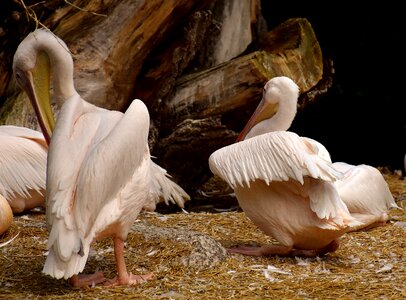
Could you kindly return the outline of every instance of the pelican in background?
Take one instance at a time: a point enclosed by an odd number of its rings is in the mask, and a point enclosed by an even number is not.
[[[152,274],[134,275],[127,271],[124,259],[124,243],[133,223],[142,209],[153,210],[158,201],[172,202],[182,207],[189,197],[182,188],[171,180],[165,170],[152,161],[148,145],[149,113],[144,103],[137,99],[132,102],[125,113],[107,110],[96,106],[82,99],[75,89],[73,79],[73,60],[65,43],[48,30],[38,29],[27,36],[20,44],[14,56],[13,69],[17,81],[29,97],[36,112],[40,126],[49,144],[46,189],[46,216],[49,232],[47,247],[49,251],[42,272],[58,279],[63,278],[68,279],[73,286],[85,286],[104,282],[105,286],[135,284],[152,278]],[[118,277],[106,281],[102,273],[88,274],[80,274],[84,269],[92,241],[112,236]],[[49,87],[51,70],[53,77],[53,88],[55,101],[61,108],[55,124],[50,103]]]
[[[379,170],[371,166],[363,164],[359,165],[353,165],[343,162],[333,162],[333,167],[343,173],[343,177],[334,183],[340,197],[343,200],[351,214],[363,223],[359,228],[353,228],[351,231],[363,230],[364,231],[372,228],[386,225],[389,218],[388,211],[395,209],[401,209],[396,203],[387,183]],[[332,162],[330,155],[326,148],[321,143],[309,138],[301,137],[317,145],[319,155],[327,161]]]
[[[212,172],[226,181],[234,190],[240,205],[246,214],[262,231],[276,239],[281,245],[257,247],[247,247],[241,246],[230,249],[230,252],[251,255],[260,255],[303,256],[312,257],[334,251],[339,247],[338,238],[345,233],[368,226],[359,215],[352,215],[340,195],[338,182],[343,179],[343,173],[332,165],[329,154],[323,145],[309,138],[301,137],[294,133],[286,131],[290,126],[296,114],[299,88],[290,78],[282,76],[273,78],[265,85],[262,99],[253,115],[238,137],[236,143],[217,150],[209,157],[209,165]]]
[[[8,202],[13,213],[20,213],[44,205],[46,165],[48,146],[42,133],[28,128],[9,125],[4,125],[0,127],[0,193]]]
[[[388,212],[393,209],[401,209],[396,203],[387,183],[379,170],[371,166],[363,164],[359,165],[353,165],[342,162],[335,162],[332,167],[344,173],[343,178],[335,182],[335,186],[341,199],[345,202],[351,214],[361,221],[364,225],[357,230],[365,230],[385,225],[389,219]]]

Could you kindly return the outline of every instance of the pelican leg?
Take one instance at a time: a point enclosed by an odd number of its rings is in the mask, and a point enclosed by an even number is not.
[[[293,257],[297,256],[300,257],[312,258],[318,256],[322,256],[329,252],[333,252],[337,250],[339,246],[338,240],[334,240],[329,244],[321,249],[313,250],[293,249],[292,247],[276,245],[264,246],[256,247],[258,246],[239,246],[227,249],[229,253],[235,253],[252,256],[270,256]]]
[[[331,252],[335,252],[339,247],[339,241],[337,238],[335,241],[334,239],[331,243],[324,247],[320,249],[316,250],[316,255],[318,256],[322,256],[326,254],[327,253]]]
[[[257,247],[259,246],[243,246],[239,245],[239,246],[227,249],[229,253],[235,253],[252,256],[270,256],[274,255],[283,256],[289,256],[289,254],[292,250],[292,247],[282,246],[278,245],[264,246]]]
[[[114,241],[114,248],[116,264],[117,272],[117,277],[107,281],[104,285],[108,286],[127,285],[136,284],[149,280],[153,278],[153,273],[142,275],[135,275],[128,273],[126,267],[124,257],[124,242],[122,239],[115,237],[113,241]]]
[[[368,231],[374,228],[378,227],[382,227],[387,225],[387,222],[385,221],[379,221],[372,223],[365,227],[361,228],[357,230],[354,231],[358,231],[363,232],[365,231]]]
[[[74,287],[78,287],[91,286],[96,285],[105,281],[104,277],[103,272],[99,271],[100,272],[96,272],[93,274],[85,274],[75,275],[70,278],[69,279],[70,284]]]

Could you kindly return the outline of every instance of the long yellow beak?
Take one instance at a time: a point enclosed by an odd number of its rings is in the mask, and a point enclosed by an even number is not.
[[[263,97],[258,106],[245,126],[237,138],[236,141],[237,142],[244,140],[249,131],[257,124],[263,120],[272,118],[276,113],[278,109],[278,104],[271,105],[271,104],[266,103],[266,102]]]
[[[36,65],[33,70],[23,73],[26,77],[24,89],[26,92],[36,113],[41,129],[48,144],[49,144],[55,124],[54,114],[53,113],[50,100],[50,64],[49,57],[43,52],[38,53]]]

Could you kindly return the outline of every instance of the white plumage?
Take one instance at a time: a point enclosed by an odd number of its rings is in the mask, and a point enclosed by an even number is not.
[[[149,279],[149,275],[136,276],[127,272],[123,256],[124,242],[133,223],[142,209],[154,210],[157,202],[162,201],[175,203],[182,207],[184,203],[189,197],[180,186],[171,181],[165,170],[155,164],[151,159],[148,145],[149,115],[147,108],[141,100],[134,100],[124,114],[120,112],[107,110],[91,104],[82,99],[73,86],[73,62],[64,42],[46,30],[37,30],[25,38],[17,49],[14,59],[14,70],[17,81],[26,91],[35,107],[41,127],[51,141],[49,147],[47,173],[46,213],[49,230],[48,246],[49,252],[43,269],[44,273],[56,278],[72,278],[71,283],[78,286],[101,282],[105,279],[100,274],[75,276],[84,270],[92,241],[107,237],[113,237],[118,277],[111,284],[130,284]],[[62,105],[51,138],[52,118],[48,95],[44,94],[44,86],[39,89],[38,82],[43,76],[33,83],[30,77],[36,79],[37,72],[49,74],[45,69],[49,68],[49,63],[53,71],[53,84],[56,101]]]
[[[349,194],[344,187],[353,185],[354,176],[342,172],[331,163],[330,155],[323,145],[313,139],[301,137],[294,133],[286,131],[290,126],[295,116],[299,91],[298,86],[289,78],[282,76],[271,79],[266,83],[262,100],[237,139],[238,143],[227,146],[214,152],[208,160],[211,171],[226,181],[234,190],[240,205],[249,218],[262,230],[279,241],[283,246],[263,247],[256,249],[249,247],[237,247],[229,251],[254,255],[268,254],[313,256],[336,250],[338,246],[338,238],[346,232],[368,226],[371,220],[365,217],[365,213],[373,211],[372,206],[383,199],[369,198],[361,203]],[[348,208],[357,207],[356,203],[362,205],[363,209],[361,214],[351,212]],[[390,191],[385,202],[391,202]],[[346,201],[353,204],[346,205]],[[382,204],[376,204],[381,208]],[[361,193],[366,191],[357,190]]]
[[[40,206],[44,204],[45,187],[46,167],[47,153],[48,147],[43,136],[40,132],[28,128],[9,125],[4,125],[0,127],[0,193],[8,201],[13,212],[18,213]]]

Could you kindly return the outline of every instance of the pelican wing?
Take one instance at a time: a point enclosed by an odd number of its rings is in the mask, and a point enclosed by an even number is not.
[[[346,204],[352,213],[363,213],[376,214],[387,213],[389,209],[399,208],[394,200],[394,199],[384,178],[378,169],[367,165],[361,165],[355,166],[340,162],[337,162],[332,165],[337,169],[344,173],[343,178],[335,183],[335,185],[341,198]]]
[[[209,165],[212,172],[220,177],[227,182],[234,189],[237,185],[250,187],[250,182],[257,180],[263,180],[268,184],[273,181],[285,181],[292,179],[304,184],[304,176],[309,176],[316,179],[320,179],[331,182],[341,177],[342,174],[333,168],[330,163],[325,160],[318,155],[310,141],[304,141],[296,134],[292,132],[278,131],[260,135],[238,143],[227,146],[216,151],[209,157]]]
[[[42,133],[38,131],[25,127],[9,125],[2,125],[4,126],[0,126],[0,136],[11,136],[24,138],[35,141],[36,142],[41,145],[45,148],[46,148],[47,150],[48,146]]]
[[[48,257],[44,269],[46,273],[52,274],[57,278],[63,277],[67,278],[82,270],[85,264],[87,253],[82,254],[85,235],[90,231],[101,209],[118,194],[119,189],[131,179],[139,162],[148,154],[147,141],[149,122],[148,112],[144,104],[140,101],[134,101],[127,110],[125,114],[98,108],[81,100],[79,96],[75,96],[66,101],[60,112],[58,121],[51,139],[48,164],[47,191],[47,220],[51,230],[48,239],[48,247],[53,249],[53,255]]]
[[[39,132],[26,128],[21,128],[13,126],[0,126],[0,194],[7,198],[16,194],[22,195],[28,197],[30,189],[38,191],[45,189],[45,181],[47,152],[47,147],[44,146],[45,142],[43,136]],[[42,142],[38,143],[37,141],[42,139]]]
[[[74,126],[76,121],[85,111],[83,103],[79,96],[77,95],[67,100],[62,107],[58,117],[58,121],[53,132],[48,153],[46,211],[48,224],[51,228],[55,220],[63,220],[68,229],[73,229],[73,220],[70,216],[70,209],[73,205],[73,201],[76,190],[76,186],[77,176],[83,160],[95,134],[100,120],[95,118],[93,121],[93,125],[86,130],[75,130]]]
[[[46,206],[46,214],[49,233],[47,245],[50,250],[49,254],[45,263],[43,271],[57,278],[68,278],[77,272],[78,269],[83,270],[86,260],[77,255],[82,248],[82,243],[77,231],[73,209],[77,185],[77,180],[80,169],[87,152],[93,141],[100,123],[100,118],[98,114],[94,113],[91,119],[92,125],[85,129],[77,127],[78,121],[86,112],[87,109],[85,104],[77,94],[66,101],[62,107],[51,140],[48,155],[47,175]],[[69,263],[73,256],[75,259],[75,263]]]
[[[137,170],[145,166],[144,162],[150,158],[148,144],[149,120],[148,110],[141,100],[134,100],[126,112],[106,137],[90,150],[84,161],[79,174],[77,185],[77,191],[75,207],[76,223],[79,229],[87,234],[95,221],[101,209],[110,201],[114,200],[125,185],[131,182],[134,175],[137,176]],[[149,181],[149,177],[142,179]]]

